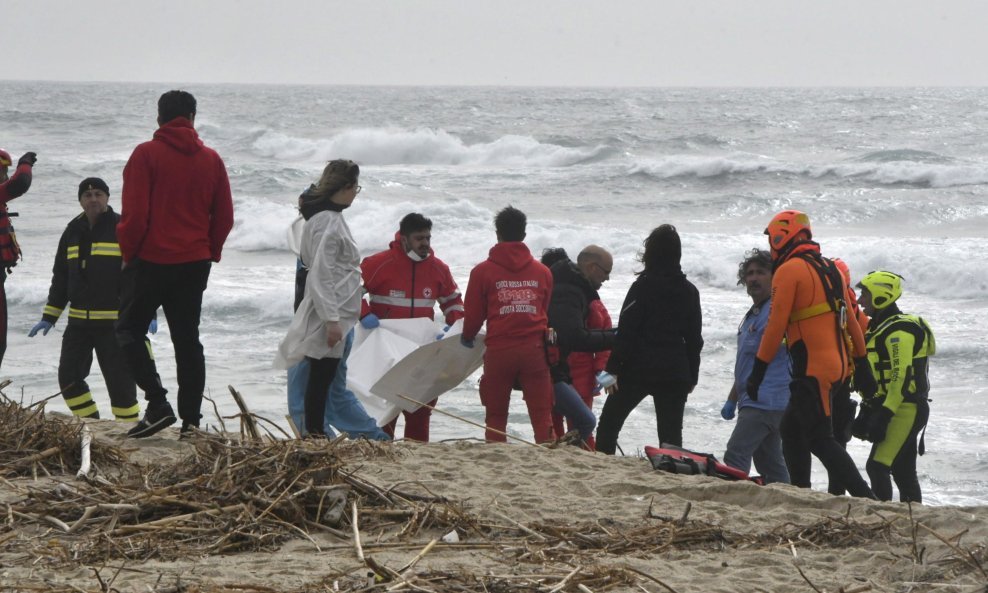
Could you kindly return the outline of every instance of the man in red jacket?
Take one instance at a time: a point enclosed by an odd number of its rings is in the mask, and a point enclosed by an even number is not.
[[[432,221],[419,213],[410,213],[401,220],[399,229],[388,249],[366,258],[361,263],[363,282],[368,294],[369,304],[364,303],[361,325],[369,329],[376,327],[379,319],[404,319],[422,317],[433,319],[436,304],[444,314],[447,327],[465,315],[462,298],[448,266],[436,256],[431,248]],[[405,420],[404,438],[428,443],[432,407],[437,403],[433,401],[414,412],[403,412]],[[397,422],[396,418],[383,429],[393,438]]]
[[[158,129],[150,141],[140,144],[133,152],[123,172],[121,220],[116,230],[124,264],[117,336],[131,366],[135,380],[148,401],[144,418],[127,434],[135,438],[148,437],[175,422],[175,416],[159,377],[153,358],[144,343],[145,333],[159,306],[164,310],[175,351],[178,383],[178,407],[183,436],[199,425],[202,397],[205,384],[205,363],[199,332],[202,299],[212,263],[220,261],[222,246],[233,225],[233,204],[225,164],[215,151],[205,146],[195,130],[196,100],[189,92],[175,90],[164,93],[158,100]]]
[[[7,312],[5,288],[5,281],[10,269],[15,266],[21,254],[7,208],[7,203],[27,192],[32,182],[32,170],[37,157],[35,152],[26,152],[17,162],[17,166],[13,176],[8,177],[8,170],[13,164],[10,154],[0,148],[0,365],[6,352],[7,338]]]
[[[532,424],[536,442],[548,442],[553,436],[551,413],[553,402],[552,386],[546,354],[547,311],[553,286],[552,274],[545,266],[533,258],[524,241],[527,221],[524,213],[510,206],[496,214],[495,225],[498,243],[489,250],[489,258],[471,270],[465,301],[466,314],[460,342],[467,347],[473,347],[473,342],[482,325],[486,322],[487,330],[485,341],[484,372],[480,385],[480,399],[486,410],[486,441],[491,442],[505,442],[510,393],[516,381],[520,383]]]

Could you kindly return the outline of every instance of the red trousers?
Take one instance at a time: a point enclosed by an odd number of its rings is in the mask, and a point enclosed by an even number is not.
[[[401,412],[405,420],[404,435],[404,439],[409,440],[414,440],[422,442],[429,442],[430,423],[432,410],[424,406],[413,412]],[[398,419],[397,417],[381,429],[394,439],[396,426]],[[434,407],[439,399],[435,399],[426,405]]]
[[[553,402],[553,391],[547,362],[541,337],[525,343],[509,345],[496,349],[488,349],[484,355],[484,373],[480,382],[480,399],[486,410],[486,427],[485,437],[488,442],[506,442],[506,436],[493,431],[506,432],[509,404],[512,387],[516,381],[520,384],[532,424],[535,441],[539,443],[553,440],[551,413]]]

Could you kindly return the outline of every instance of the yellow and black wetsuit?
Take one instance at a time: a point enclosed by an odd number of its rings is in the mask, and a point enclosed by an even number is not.
[[[879,389],[877,395],[863,402],[874,424],[887,422],[884,437],[873,445],[866,467],[873,491],[882,500],[892,500],[891,477],[895,480],[902,501],[923,502],[916,472],[917,438],[929,418],[929,397],[928,358],[934,354],[936,348],[934,336],[927,323],[919,316],[903,314],[894,304],[876,314],[866,335],[868,359]]]

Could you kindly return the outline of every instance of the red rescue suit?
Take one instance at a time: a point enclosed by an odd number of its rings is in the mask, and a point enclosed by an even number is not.
[[[434,306],[439,305],[448,326],[464,316],[464,308],[460,292],[448,266],[431,251],[429,257],[418,262],[406,253],[401,244],[400,233],[396,233],[388,249],[365,258],[361,264],[362,278],[369,302],[363,301],[361,317],[371,313],[382,319],[401,319],[427,317],[434,320]],[[405,420],[404,438],[425,442],[429,441],[431,409],[423,406],[414,412],[403,412]],[[396,418],[382,429],[393,437],[397,422]],[[437,399],[427,405],[435,406]]]
[[[500,242],[490,249],[488,259],[473,268],[467,288],[463,339],[472,341],[486,321],[487,331],[485,341],[484,372],[480,385],[480,399],[486,410],[486,441],[504,443],[510,393],[516,381],[520,383],[528,409],[536,442],[546,442],[552,439],[551,411],[553,404],[553,395],[544,342],[548,321],[547,312],[553,286],[553,279],[550,270],[533,258],[527,246],[521,242]]]

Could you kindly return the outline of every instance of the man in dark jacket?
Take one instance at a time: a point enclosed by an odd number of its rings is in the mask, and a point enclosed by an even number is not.
[[[127,435],[136,438],[151,436],[177,420],[158,375],[154,359],[143,345],[148,326],[160,306],[164,310],[175,352],[178,383],[178,414],[182,421],[182,435],[199,425],[205,378],[205,360],[199,336],[201,305],[212,262],[219,262],[223,245],[233,225],[233,207],[230,186],[224,163],[215,151],[205,146],[195,130],[196,100],[186,91],[168,91],[158,101],[158,127],[151,141],[140,144],[133,152],[123,172],[122,211],[117,233],[125,266],[117,338],[123,348],[136,381],[148,402],[144,417]]]
[[[21,254],[7,208],[7,203],[27,192],[31,185],[33,166],[36,161],[36,153],[26,152],[17,162],[17,166],[13,175],[8,177],[8,170],[13,164],[10,154],[0,148],[0,365],[6,352],[7,338],[7,308],[5,288],[6,278],[11,268],[15,266]]]
[[[567,358],[571,352],[596,352],[612,348],[616,335],[614,330],[589,330],[587,324],[591,301],[599,299],[597,291],[608,278],[613,265],[613,259],[610,253],[597,245],[589,245],[581,251],[575,264],[568,259],[557,262],[551,268],[553,276],[553,290],[548,311],[549,324],[556,332],[558,354],[550,369],[554,386],[555,411],[566,417],[572,425],[576,427],[584,444],[592,449],[596,418],[573,386]]]
[[[29,337],[33,337],[40,331],[46,336],[68,304],[69,308],[67,327],[63,335],[58,372],[59,383],[66,404],[75,416],[99,419],[99,411],[86,381],[92,365],[94,350],[109,393],[113,415],[119,421],[138,422],[140,408],[137,402],[135,384],[115,336],[114,324],[118,316],[121,269],[121,254],[115,231],[120,216],[108,206],[109,188],[101,178],[84,179],[79,185],[78,196],[83,212],[69,223],[62,235],[56,253],[49,296],[41,320],[30,330]]]

